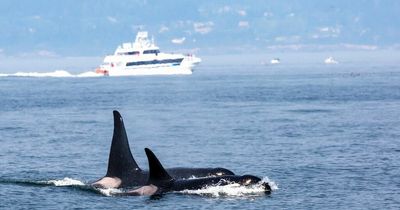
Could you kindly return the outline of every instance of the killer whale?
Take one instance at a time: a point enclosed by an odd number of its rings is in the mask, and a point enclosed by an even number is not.
[[[123,188],[137,186],[142,186],[146,184],[148,180],[149,172],[140,168],[134,159],[130,149],[128,140],[122,116],[118,111],[114,110],[113,112],[114,124],[114,128],[111,146],[110,150],[106,175],[90,185],[100,188]],[[234,173],[227,169],[223,168],[191,168],[178,167],[174,168],[170,168],[166,169],[170,175],[176,179],[184,179],[194,177],[207,177],[212,176],[233,175]]]
[[[131,190],[118,194],[121,195],[129,195],[136,196],[143,195],[154,196],[161,195],[167,192],[177,192],[185,190],[195,190],[202,189],[209,186],[216,185],[221,186],[226,185],[231,183],[235,183],[239,184],[243,186],[247,186],[259,184],[263,187],[265,194],[270,194],[272,190],[269,184],[261,181],[261,179],[255,176],[251,175],[245,175],[241,176],[235,175],[227,175],[215,177],[210,177],[191,179],[178,180],[173,178],[164,168],[158,159],[150,149],[144,148],[148,159],[149,169],[149,176],[146,185],[133,190]]]

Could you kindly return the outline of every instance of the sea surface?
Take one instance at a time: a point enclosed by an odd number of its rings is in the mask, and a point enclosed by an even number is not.
[[[200,65],[191,76],[92,77],[86,74],[76,77],[63,73],[12,75],[2,74],[0,80],[0,209],[254,209],[400,209],[400,65],[386,65],[351,63],[338,65],[216,66]],[[232,188],[218,189],[207,189],[201,193],[170,193],[156,200],[146,196],[137,197],[119,196],[89,189],[86,185],[105,175],[113,129],[113,110],[118,110],[123,116],[133,155],[143,169],[148,168],[144,150],[145,146],[151,148],[165,167],[225,167],[240,175],[252,174],[274,183],[274,190],[271,195]]]

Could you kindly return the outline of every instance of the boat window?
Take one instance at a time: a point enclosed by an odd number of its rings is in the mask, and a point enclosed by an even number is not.
[[[142,52],[144,53],[142,54],[157,54],[161,52],[158,50],[146,50]]]
[[[127,55],[139,55],[139,52],[137,51],[131,51],[133,52],[128,52]]]
[[[139,55],[140,54],[139,51],[133,51],[131,52],[124,52],[116,53],[119,55]]]
[[[178,65],[182,62],[183,58],[180,58],[176,59],[172,59],[158,60],[144,61],[130,62],[126,63],[126,66],[133,66],[144,65],[161,64],[165,64]]]

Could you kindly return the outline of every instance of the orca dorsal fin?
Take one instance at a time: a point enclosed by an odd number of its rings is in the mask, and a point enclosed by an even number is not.
[[[168,185],[171,181],[175,181],[174,180],[163,167],[158,159],[150,149],[146,148],[145,149],[146,155],[148,159],[149,167],[149,172],[148,185],[151,184],[158,186],[164,186]]]
[[[118,111],[114,110],[113,112],[114,122],[114,128],[113,135],[109,157],[108,168],[106,176],[109,177],[126,177],[133,174],[142,171],[139,167],[133,157],[130,149],[127,135],[122,117]]]

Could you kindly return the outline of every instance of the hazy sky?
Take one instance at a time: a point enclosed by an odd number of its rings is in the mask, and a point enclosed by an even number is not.
[[[144,0],[120,0],[116,1],[106,0],[0,0],[0,56],[21,56],[32,55],[48,57],[57,56],[102,56],[112,52],[119,43],[133,40],[138,29],[149,31],[154,37],[161,50],[172,51],[180,49],[204,54],[225,53],[263,52],[270,50],[301,50],[350,49],[373,50],[385,48],[400,48],[400,0],[341,0],[329,1],[307,0],[285,0],[201,1],[179,0],[160,1]]]

